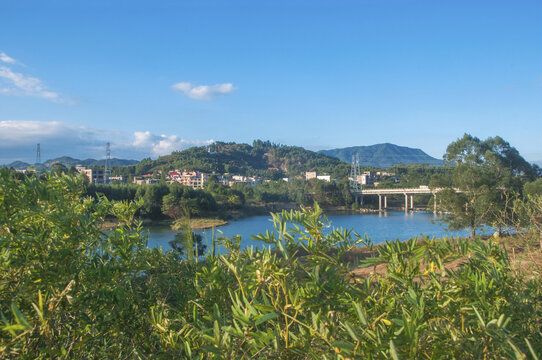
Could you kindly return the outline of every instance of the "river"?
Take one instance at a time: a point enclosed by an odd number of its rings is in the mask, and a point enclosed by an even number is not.
[[[446,226],[437,221],[441,216],[423,212],[411,212],[391,211],[384,213],[336,213],[326,215],[333,228],[341,228],[352,229],[360,235],[367,235],[374,243],[378,243],[394,239],[404,240],[421,235],[440,237],[445,236],[469,236],[468,230],[451,232],[445,230]],[[255,216],[231,222],[227,225],[214,229],[215,234],[223,234],[229,237],[241,234],[243,247],[253,246],[262,247],[264,243],[251,239],[251,235],[255,235],[259,233],[264,233],[267,229],[273,231],[273,225],[269,216]],[[160,247],[164,250],[170,250],[169,242],[173,239],[176,233],[166,225],[159,226],[148,226],[148,247]],[[203,236],[204,243],[210,243],[213,235],[213,229],[195,231]]]

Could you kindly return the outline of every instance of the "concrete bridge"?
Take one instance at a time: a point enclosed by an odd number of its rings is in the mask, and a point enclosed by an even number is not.
[[[434,188],[432,189],[427,186],[421,186],[418,188],[400,188],[378,189],[363,189],[357,194],[362,196],[367,195],[378,195],[379,199],[379,211],[387,210],[387,195],[405,195],[405,204],[404,208],[406,212],[410,209],[413,209],[413,201],[414,195],[419,194],[432,194],[434,198],[434,213],[438,212],[437,211],[437,193],[443,188]],[[382,204],[382,196],[384,199],[384,204]],[[409,205],[409,197],[410,199],[410,208]]]

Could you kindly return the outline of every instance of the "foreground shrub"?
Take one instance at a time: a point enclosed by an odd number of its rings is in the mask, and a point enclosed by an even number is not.
[[[329,224],[319,209],[272,214],[276,231],[254,236],[266,244],[264,249],[241,249],[240,238],[220,239],[211,245],[205,257],[180,258],[179,253],[147,248],[140,225],[132,221],[138,204],[109,202],[105,197],[96,201],[82,197],[82,184],[69,177],[26,178],[17,181],[8,171],[0,170],[0,358],[194,358],[359,359],[414,358],[535,358],[542,347],[542,295],[539,277],[529,280],[510,271],[510,261],[504,248],[492,241],[451,239],[440,241],[430,239],[389,242],[375,248],[375,256],[363,261],[363,266],[386,266],[386,272],[356,278],[342,259],[351,248],[371,243],[348,229],[328,229]],[[106,234],[98,226],[108,216],[118,217],[120,225]],[[228,251],[219,255],[215,248],[220,245]]]

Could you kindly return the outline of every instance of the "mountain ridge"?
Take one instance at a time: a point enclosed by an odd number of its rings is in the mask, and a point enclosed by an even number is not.
[[[351,162],[353,154],[359,156],[360,165],[365,166],[370,166],[380,168],[387,168],[401,164],[405,165],[412,164],[424,164],[436,166],[443,166],[443,161],[430,156],[420,149],[401,146],[389,143],[384,143],[366,146],[356,146],[325,150],[319,150],[320,153],[337,158],[345,162]]]
[[[98,166],[105,166],[105,159],[98,160],[94,159],[88,158],[84,160],[77,159],[67,156],[63,156],[57,158],[51,159],[39,164],[31,164],[21,161],[15,161],[5,166],[10,167],[18,170],[27,169],[28,167],[41,168],[50,168],[54,163],[59,163],[67,167],[75,166],[80,165],[87,167]],[[134,165],[140,162],[136,160],[119,159],[117,158],[112,158],[110,161],[111,166],[119,166]]]

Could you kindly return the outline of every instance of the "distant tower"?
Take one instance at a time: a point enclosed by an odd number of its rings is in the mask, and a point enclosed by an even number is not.
[[[105,161],[104,178],[104,184],[108,184],[111,171],[111,166],[110,162],[111,158],[110,149],[110,142],[106,143],[106,157]]]
[[[41,163],[41,158],[40,147],[40,143],[38,143],[37,146],[36,159],[36,163],[39,164]]]
[[[355,198],[355,203],[363,203],[362,190],[362,184],[358,181],[361,174],[361,170],[359,162],[359,156],[353,154],[352,161],[350,179],[350,191]]]

